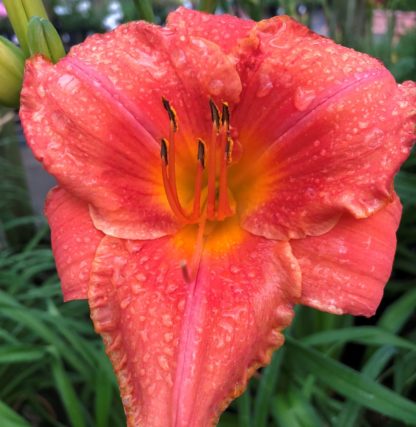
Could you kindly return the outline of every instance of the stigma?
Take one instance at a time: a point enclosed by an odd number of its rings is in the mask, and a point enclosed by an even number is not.
[[[220,110],[213,100],[208,101],[211,114],[212,127],[210,139],[205,141],[201,138],[196,139],[195,160],[197,164],[196,173],[194,179],[194,195],[192,207],[185,209],[179,197],[176,178],[175,143],[175,138],[178,131],[178,119],[176,111],[167,99],[162,98],[162,103],[169,117],[169,137],[161,139],[160,146],[161,165],[164,188],[168,202],[175,216],[182,222],[188,224],[196,224],[204,220],[221,221],[235,214],[235,205],[231,203],[228,185],[228,169],[232,161],[233,140],[230,135],[230,113],[228,104],[223,102]]]

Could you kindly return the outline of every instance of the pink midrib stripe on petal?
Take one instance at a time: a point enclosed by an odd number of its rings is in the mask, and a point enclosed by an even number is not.
[[[106,99],[112,107],[120,111],[127,121],[131,124],[132,128],[137,130],[139,135],[147,135],[146,141],[151,143],[158,147],[160,147],[156,139],[158,133],[155,126],[143,113],[123,92],[116,88],[109,78],[103,75],[81,61],[74,57],[68,57],[67,69],[84,82],[94,82],[94,90],[98,91],[102,97]]]
[[[186,302],[185,311],[182,324],[178,352],[178,362],[174,381],[173,396],[172,427],[184,427],[183,412],[181,402],[183,397],[187,399],[184,383],[186,380],[186,373],[192,363],[192,354],[198,322],[198,318],[202,308],[203,288],[202,283],[199,279],[200,271],[200,264],[195,278],[190,285]]]
[[[284,137],[288,135],[288,134],[297,130],[298,126],[301,126],[303,122],[313,114],[315,114],[329,103],[329,102],[334,101],[352,90],[356,89],[356,86],[365,85],[377,80],[383,75],[392,78],[389,72],[383,69],[378,69],[376,70],[368,70],[359,74],[359,77],[354,77],[353,82],[349,79],[345,80],[342,84],[337,87],[335,91],[331,93],[332,87],[326,90],[312,102],[311,107],[303,112],[299,112],[293,119],[287,121],[287,123],[284,127],[281,132],[267,148],[263,152],[258,155],[257,162],[264,156]]]

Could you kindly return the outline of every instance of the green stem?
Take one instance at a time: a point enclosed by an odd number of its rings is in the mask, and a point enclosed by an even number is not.
[[[139,16],[139,18],[147,21],[152,23],[155,22],[155,18],[151,2],[151,0],[134,0],[134,3],[138,12]]]
[[[199,10],[209,13],[214,13],[216,9],[217,5],[217,1],[215,0],[200,0],[199,5]]]

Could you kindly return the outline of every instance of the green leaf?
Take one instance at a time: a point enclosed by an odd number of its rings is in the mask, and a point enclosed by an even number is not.
[[[362,369],[362,374],[371,379],[376,379],[391,359],[397,352],[394,347],[386,346],[377,350],[370,358]],[[363,407],[359,403],[349,400],[345,404],[337,420],[336,425],[339,427],[354,427],[358,425],[358,418]]]
[[[205,12],[210,13],[214,13],[216,9],[217,5],[217,0],[200,0],[199,3],[199,10]]]
[[[32,363],[45,357],[45,351],[34,346],[22,344],[20,345],[2,345],[0,348],[0,364],[5,364],[20,363],[25,362]]]
[[[6,404],[0,400],[0,418],[2,427],[30,427],[29,423],[27,422],[14,411]]]
[[[405,204],[412,204],[416,203],[416,175],[412,173],[404,171],[400,171],[395,178],[395,188],[400,197]]]
[[[96,379],[95,396],[95,427],[111,427],[109,423],[110,421],[111,404],[113,393],[114,388],[112,383],[108,381],[108,377],[104,368],[100,365],[97,371]]]
[[[416,288],[407,292],[387,308],[383,313],[378,322],[378,326],[390,332],[395,333],[399,332],[411,316],[414,315],[414,309],[416,305]]]
[[[266,427],[267,418],[268,418],[270,402],[275,391],[275,388],[279,377],[279,373],[285,353],[285,346],[278,350],[280,351],[275,352],[270,365],[263,369],[256,396],[254,407],[253,425],[256,427]]]
[[[238,414],[239,424],[238,422],[239,427],[251,427],[251,401],[250,390],[247,386],[247,390],[238,398],[236,402],[238,406]]]
[[[320,427],[324,424],[317,414],[315,410],[309,402],[297,391],[289,390],[288,392],[280,393],[275,400],[272,411],[272,414],[278,426],[285,427]]]
[[[389,332],[377,327],[350,327],[352,328],[337,329],[329,331],[319,332],[308,336],[302,339],[302,343],[310,345],[335,344],[342,344],[348,341],[352,341],[361,343],[365,345],[389,345],[416,351],[416,344],[413,343],[407,340],[396,336]]]
[[[72,427],[86,427],[84,420],[82,408],[76,394],[71,381],[67,374],[64,370],[61,362],[58,357],[54,357],[52,361],[52,374],[54,378],[56,386],[69,419]]]
[[[404,398],[356,371],[312,349],[290,337],[287,337],[286,345],[290,354],[289,359],[293,367],[297,368],[301,367],[317,377],[321,381],[341,395],[350,399],[364,406],[394,419],[415,425],[416,423],[416,404]]]

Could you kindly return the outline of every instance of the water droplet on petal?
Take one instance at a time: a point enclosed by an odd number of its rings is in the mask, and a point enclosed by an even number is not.
[[[161,370],[169,371],[169,364],[167,358],[163,355],[159,355],[158,358],[159,366],[163,369]]]
[[[338,250],[339,250],[340,255],[341,254],[343,254],[347,253],[347,248],[345,246],[341,245]]]
[[[171,342],[173,338],[173,334],[171,333],[165,333],[164,335],[164,339],[166,343],[167,343]]]
[[[264,73],[260,75],[259,84],[259,86],[257,91],[256,96],[260,98],[267,96],[273,88],[273,84],[268,74]]]
[[[136,279],[142,282],[146,281],[146,277],[143,273],[139,273],[135,276],[136,278]]]
[[[233,266],[230,267],[230,271],[234,274],[238,274],[240,270],[238,267],[233,265]]]
[[[126,309],[127,307],[131,302],[131,297],[129,296],[127,297],[121,301],[120,306],[122,309]]]
[[[69,74],[63,74],[58,80],[58,84],[62,89],[71,94],[73,94],[77,92],[79,88],[80,84],[80,82],[73,76]]]
[[[182,312],[184,311],[185,307],[185,299],[183,299],[179,301],[178,306],[177,306],[179,311]]]
[[[172,326],[173,324],[171,316],[168,314],[166,314],[162,316],[162,323],[166,326]]]
[[[171,56],[176,66],[180,66],[186,63],[186,57],[185,52],[179,49],[176,49],[172,51]]]
[[[316,96],[314,91],[303,89],[302,87],[298,87],[295,92],[294,99],[294,104],[296,108],[300,111],[304,111],[308,108],[315,98]]]

